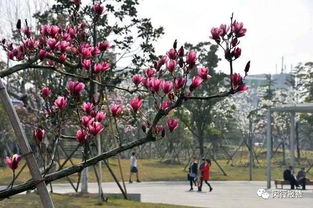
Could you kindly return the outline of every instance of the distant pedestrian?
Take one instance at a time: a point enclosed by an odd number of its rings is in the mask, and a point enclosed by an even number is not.
[[[202,159],[202,164],[200,166],[200,174],[201,172],[200,179],[200,183],[198,187],[198,191],[201,192],[202,190],[203,181],[209,186],[210,190],[210,193],[213,189],[208,181],[210,177],[210,173],[211,161],[208,159]]]
[[[284,180],[290,181],[289,182],[291,186],[291,189],[295,189],[295,185],[297,187],[299,186],[298,182],[295,178],[293,174],[293,167],[291,166],[289,166],[283,173]]]
[[[129,183],[132,183],[132,175],[135,173],[136,174],[137,182],[140,182],[139,177],[138,169],[137,166],[137,162],[136,153],[134,152],[132,152],[130,159],[130,172]]]
[[[303,190],[307,189],[306,188],[306,179],[307,181],[306,176],[305,168],[303,166],[301,169],[297,174],[297,180],[299,184],[300,185],[301,185]]]
[[[188,191],[193,191],[193,184],[197,185],[196,184],[196,179],[198,171],[198,165],[195,157],[193,157],[189,166],[189,170],[188,173],[187,178],[190,182],[190,190]]]

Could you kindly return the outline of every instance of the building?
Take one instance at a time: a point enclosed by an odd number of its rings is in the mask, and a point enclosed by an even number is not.
[[[245,78],[245,82],[247,86],[249,86],[250,89],[256,89],[262,87],[267,87],[271,80],[271,88],[275,90],[276,89],[287,89],[294,86],[295,84],[295,77],[293,74],[289,73],[281,73],[279,74],[264,74],[250,75]]]

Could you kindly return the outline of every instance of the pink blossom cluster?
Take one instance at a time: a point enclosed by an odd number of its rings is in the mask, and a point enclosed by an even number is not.
[[[43,25],[37,33],[33,31],[29,26],[22,28],[17,28],[20,33],[21,39],[21,44],[14,44],[11,42],[7,42],[4,38],[0,43],[7,53],[8,59],[19,61],[23,60],[27,57],[32,58],[36,57],[46,64],[54,66],[56,63],[63,64],[67,63],[76,64],[87,71],[90,71],[91,66],[94,73],[99,74],[108,71],[112,66],[106,62],[97,63],[97,57],[110,48],[110,43],[106,41],[99,42],[96,46],[92,46],[89,41],[90,40],[89,35],[86,31],[88,25],[84,20],[82,23],[76,26],[68,25],[63,28],[56,25]],[[97,3],[92,7],[95,14],[98,17],[103,14],[104,10],[103,5]],[[73,5],[78,5],[82,2],[79,0],[72,0]],[[69,57],[75,57],[70,60]],[[73,59],[76,61],[73,63]]]
[[[152,93],[154,94],[158,94],[162,93],[170,98],[176,95],[180,92],[186,88],[187,80],[190,79],[191,83],[189,86],[189,91],[191,92],[200,86],[203,82],[212,77],[207,73],[209,73],[209,69],[205,67],[201,67],[197,69],[197,75],[191,78],[189,75],[191,70],[193,70],[195,67],[197,59],[197,55],[195,51],[191,50],[185,54],[183,46],[177,51],[175,46],[166,53],[167,55],[162,56],[159,60],[154,63],[154,67],[148,68],[144,71],[143,75],[139,74],[133,75],[132,80],[136,87],[140,87],[141,85]],[[170,78],[169,80],[162,79],[160,78],[168,74]]]
[[[82,104],[81,108],[84,114],[81,118],[80,123],[81,121],[81,129],[76,132],[76,140],[81,144],[85,142],[91,135],[95,136],[99,134],[103,131],[104,128],[102,123],[103,121],[106,117],[106,113],[99,111],[96,110],[94,104],[89,102],[86,102]]]
[[[181,94],[184,94],[185,98],[186,98],[196,89],[211,78],[209,74],[209,69],[206,67],[196,67],[196,63],[198,58],[196,52],[192,50],[185,52],[183,46],[177,50],[177,43],[175,40],[173,47],[164,55],[157,60],[152,67],[145,69],[142,74],[136,74],[132,76],[132,81],[136,88],[143,88],[147,90],[156,97],[160,97],[161,99],[160,103],[155,106],[158,109],[166,110],[171,107]],[[171,132],[178,127],[178,119],[171,119],[166,122],[166,128],[159,124],[154,131],[155,134],[161,133],[162,136],[164,136],[167,128]],[[149,124],[143,124],[143,130],[149,128]],[[137,103],[141,106],[141,102],[138,103],[138,97],[131,102]],[[192,70],[196,70],[196,75],[191,77]]]
[[[223,48],[225,54],[225,58],[230,62],[234,61],[240,57],[242,52],[241,48],[239,47],[238,46],[240,42],[239,39],[244,36],[245,36],[247,30],[244,26],[242,22],[232,21],[230,26],[225,25],[227,24],[222,24],[218,27],[213,27],[211,30],[211,34],[210,38],[212,38],[217,44]],[[231,87],[234,93],[235,92],[243,92],[245,91],[249,88],[244,84],[242,76],[238,73],[233,73],[231,70],[230,80],[231,78]],[[249,70],[250,65],[250,61],[249,61],[246,66],[245,70],[246,74]]]

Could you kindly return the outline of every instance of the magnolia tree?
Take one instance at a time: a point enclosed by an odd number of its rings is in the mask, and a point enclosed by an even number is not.
[[[179,124],[178,119],[168,117],[176,108],[180,107],[186,102],[191,102],[195,99],[207,100],[226,96],[247,90],[240,73],[234,73],[233,62],[240,57],[239,39],[245,35],[246,31],[242,23],[236,21],[231,17],[230,25],[223,24],[211,30],[211,38],[225,51],[225,59],[229,62],[230,70],[229,76],[230,82],[229,89],[217,95],[193,96],[193,92],[201,85],[205,85],[210,81],[209,68],[198,66],[197,61],[197,55],[195,51],[185,51],[183,47],[178,48],[176,41],[166,54],[158,58],[154,63],[149,63],[151,67],[144,69],[127,80],[120,85],[113,85],[103,81],[103,77],[109,79],[112,74],[117,73],[112,67],[105,54],[110,51],[111,45],[108,41],[98,42],[96,38],[98,21],[105,12],[104,7],[101,3],[97,3],[92,6],[93,19],[80,22],[73,21],[64,27],[53,25],[42,25],[38,32],[26,25],[22,26],[21,22],[17,22],[17,28],[20,34],[20,42],[15,43],[2,39],[2,47],[6,52],[9,59],[23,62],[0,72],[1,78],[26,69],[37,70],[49,70],[53,72],[71,78],[61,91],[55,92],[53,86],[42,88],[40,92],[42,105],[41,116],[33,133],[33,137],[39,150],[44,138],[49,137],[50,143],[55,146],[61,139],[72,139],[77,141],[77,149],[83,147],[82,163],[64,168],[74,153],[73,151],[62,164],[58,164],[57,171],[53,172],[49,171],[53,165],[54,158],[53,147],[49,160],[42,171],[43,179],[46,183],[80,172],[85,168],[96,164],[121,152],[143,144],[161,139],[175,130]],[[99,135],[106,135],[117,140],[117,146],[99,154],[95,154],[95,138]],[[0,191],[0,199],[35,188],[36,181],[30,180],[24,183],[15,186],[11,184],[10,188]],[[127,142],[120,130],[130,126],[143,131],[143,136],[131,142]],[[5,159],[7,163],[14,173],[22,156],[14,155]],[[120,94],[129,94],[130,99],[124,105],[116,101],[115,96]],[[77,10],[81,9],[80,0],[72,0],[72,6]],[[76,132],[70,136],[64,133],[72,131]],[[245,68],[246,74],[249,69],[249,63]],[[197,71],[196,75],[192,76],[191,71]]]

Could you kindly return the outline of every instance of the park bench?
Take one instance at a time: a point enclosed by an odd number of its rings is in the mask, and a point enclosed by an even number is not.
[[[278,179],[275,180],[275,186],[277,190],[277,185],[281,185],[281,189],[283,189],[283,185],[290,185],[289,181]],[[313,181],[309,179],[307,179],[306,183],[306,187],[308,185],[313,185]]]

